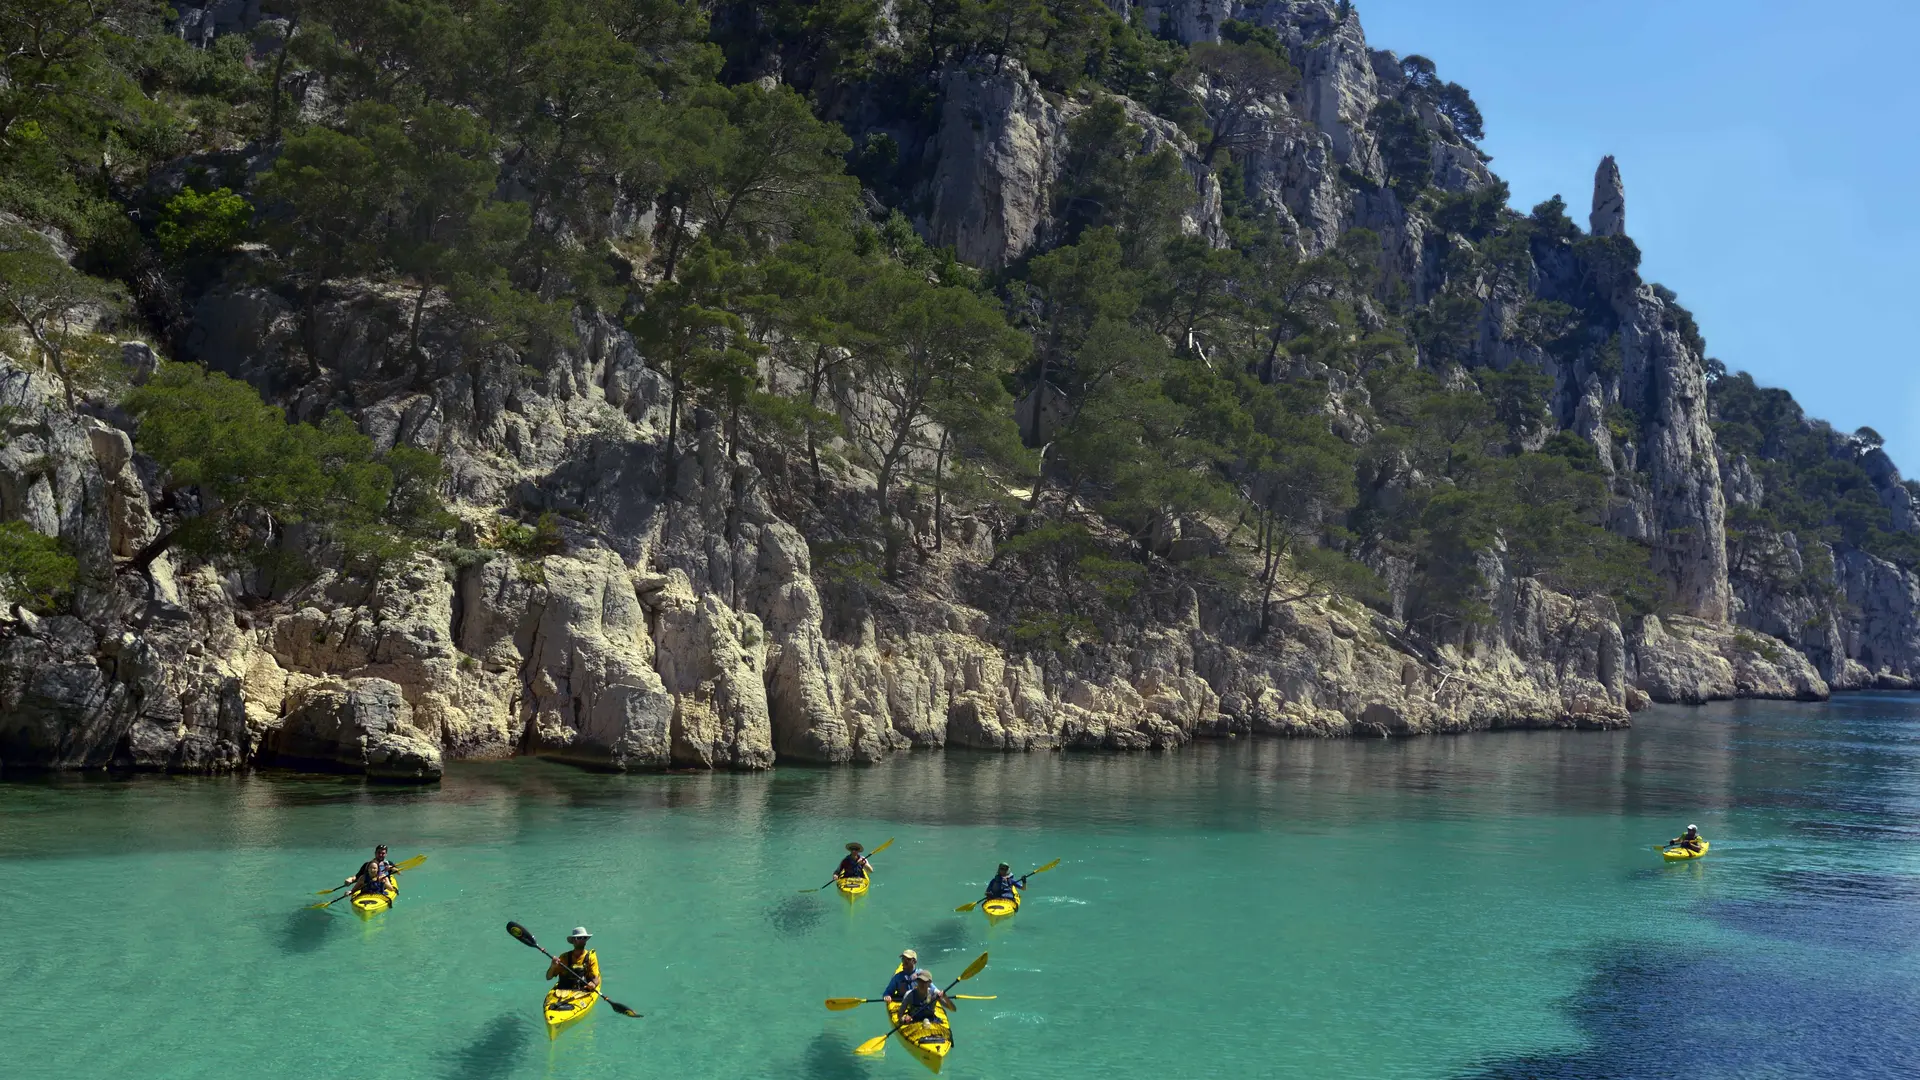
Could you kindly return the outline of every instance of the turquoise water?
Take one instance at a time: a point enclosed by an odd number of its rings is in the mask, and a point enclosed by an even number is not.
[[[0,906],[9,943],[0,967],[0,1071],[11,1078],[68,1077],[915,1077],[926,1073],[898,1044],[880,1058],[855,1058],[850,1048],[888,1028],[877,1006],[831,1014],[825,996],[878,996],[900,947],[915,946],[944,984],[984,950],[991,964],[960,991],[999,996],[960,1009],[947,1077],[1780,1077],[1910,1075],[1920,1058],[1920,700],[1864,694],[1817,706],[1750,703],[1646,714],[1627,732],[1524,732],[1403,741],[1225,743],[1148,756],[920,754],[874,769],[741,775],[601,776],[532,761],[456,767],[438,788],[418,792],[315,777],[75,779],[0,784]],[[576,922],[594,929],[609,993],[647,1015],[629,1020],[603,1008],[550,1042],[537,1014],[545,960],[502,931],[512,918],[555,946]],[[357,866],[375,841],[429,856],[392,912],[371,919],[299,908]],[[955,914],[1003,858],[1024,870],[1058,857],[1060,868],[1034,878],[1025,910],[1005,924]],[[799,889],[826,881],[843,842],[888,840],[872,895],[856,903]],[[1715,844],[1706,861],[1668,866],[1649,848],[1693,820]]]

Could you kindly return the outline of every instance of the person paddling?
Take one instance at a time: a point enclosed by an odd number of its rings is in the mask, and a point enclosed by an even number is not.
[[[1015,900],[1022,883],[1011,876],[1009,864],[998,864],[997,874],[986,884],[984,899],[995,899]]]
[[[598,991],[602,982],[596,953],[587,949],[587,943],[591,936],[586,927],[576,927],[566,938],[573,949],[554,958],[546,974],[547,979],[558,979],[557,989],[565,991]]]
[[[856,841],[846,845],[847,854],[841,861],[834,874],[835,879],[857,878],[870,876],[872,871],[871,864],[863,854],[864,846]]]
[[[883,992],[882,1001],[891,1004],[901,1003],[910,989],[918,969],[917,954],[914,949],[905,949],[900,955],[900,968],[893,976]]]
[[[958,1007],[947,994],[934,985],[931,973],[925,970],[915,970],[911,987],[899,1004],[907,1020],[922,1022],[934,1022],[938,1020],[937,1007],[944,1006],[950,1013]]]
[[[1679,846],[1689,851],[1696,852],[1703,850],[1703,842],[1698,833],[1698,826],[1689,823],[1682,837],[1670,841],[1669,847]]]
[[[388,848],[383,844],[376,847],[373,858],[362,865],[355,875],[344,880],[343,884],[350,885],[352,894],[384,894],[393,886],[394,864],[387,860]]]

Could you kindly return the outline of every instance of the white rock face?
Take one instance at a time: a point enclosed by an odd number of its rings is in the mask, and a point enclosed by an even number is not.
[[[936,245],[951,245],[962,260],[991,268],[1002,266],[1033,245],[1050,214],[1048,200],[1065,154],[1065,116],[1042,95],[1016,61],[966,66],[948,71],[942,81],[943,106],[937,135],[929,150],[936,160],[930,185],[934,200],[928,219],[929,240]]]
[[[1721,622],[1730,617],[1732,598],[1726,549],[1725,504],[1717,462],[1718,454],[1710,422],[1702,359],[1687,345],[1652,286],[1644,286],[1631,296],[1615,298],[1621,321],[1622,373],[1620,377],[1620,402],[1640,416],[1644,435],[1641,461],[1651,484],[1653,567],[1656,574],[1671,584],[1675,600],[1688,615]]]

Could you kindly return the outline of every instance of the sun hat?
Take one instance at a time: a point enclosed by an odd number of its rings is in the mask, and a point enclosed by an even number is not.
[[[584,926],[574,928],[568,936],[569,940],[590,938],[592,935]]]
[[[913,977],[916,982],[932,982],[932,977],[929,971],[923,970],[917,970]]]
[[[912,949],[904,949],[900,955],[902,959],[907,959],[918,960],[917,952]]]

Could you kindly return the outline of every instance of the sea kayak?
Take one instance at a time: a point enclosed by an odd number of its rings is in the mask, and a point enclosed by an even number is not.
[[[566,990],[554,989],[547,992],[544,1000],[543,1013],[550,1037],[556,1035],[561,1028],[581,1018],[590,1012],[601,996],[596,991]]]
[[[900,1026],[897,1034],[913,1055],[932,1072],[939,1073],[946,1057],[952,1046],[951,1028],[944,1007],[935,1005],[936,1018],[934,1022],[912,1021]],[[897,1025],[900,1020],[900,1005],[888,1003],[889,1020]]]
[[[349,902],[355,911],[363,916],[369,916],[389,909],[397,895],[397,876],[384,892],[370,893],[354,893]]]
[[[991,921],[1010,917],[1018,911],[1021,904],[1020,895],[1017,891],[1012,899],[993,898],[982,902],[982,909]]]
[[[867,892],[870,886],[870,875],[864,874],[858,877],[843,877],[835,879],[837,887],[842,894],[850,899],[863,895]]]
[[[1706,854],[1711,845],[1702,838],[1699,852],[1693,851],[1678,847],[1670,847],[1662,852],[1664,858],[1673,861],[1686,860],[1700,858]]]

